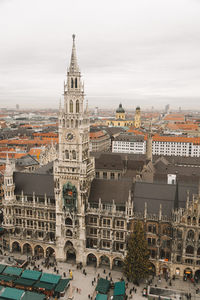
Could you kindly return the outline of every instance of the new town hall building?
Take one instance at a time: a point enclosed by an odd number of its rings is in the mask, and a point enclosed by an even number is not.
[[[77,263],[81,262],[85,265],[94,261],[97,266],[107,265],[111,268],[121,266],[126,252],[126,243],[129,232],[133,229],[135,223],[138,219],[144,226],[152,264],[152,270],[158,274],[167,272],[178,275],[199,273],[200,267],[200,207],[198,185],[193,184],[153,182],[138,180],[138,173],[140,178],[148,178],[154,167],[151,159],[147,160],[120,158],[119,154],[103,154],[101,162],[98,158],[95,171],[95,158],[90,156],[89,149],[89,119],[87,105],[84,105],[84,90],[81,81],[81,75],[76,57],[75,42],[74,35],[71,59],[64,88],[64,107],[60,106],[59,115],[59,151],[57,159],[31,173],[16,172],[13,162],[7,160],[4,182],[4,194],[3,205],[4,221],[3,226],[5,230],[4,239],[4,248],[13,252],[17,251],[29,255],[47,256],[54,254],[58,261],[64,261],[74,259]],[[157,166],[162,166],[163,161],[158,161]]]

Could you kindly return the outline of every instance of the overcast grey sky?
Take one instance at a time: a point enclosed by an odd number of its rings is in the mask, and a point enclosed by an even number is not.
[[[14,106],[18,103],[21,107],[58,107],[59,98],[63,91],[63,82],[66,76],[66,70],[70,60],[72,41],[72,34],[76,33],[76,44],[78,61],[84,79],[86,96],[90,106],[102,106],[116,107],[120,101],[127,107],[132,108],[138,105],[145,108],[153,106],[162,107],[169,102],[173,107],[200,108],[200,0],[194,0],[69,0],[0,0],[0,107],[9,107]]]

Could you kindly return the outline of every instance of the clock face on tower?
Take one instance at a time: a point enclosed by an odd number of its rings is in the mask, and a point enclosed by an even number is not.
[[[74,137],[73,133],[69,133],[66,135],[66,139],[69,141],[72,141]]]

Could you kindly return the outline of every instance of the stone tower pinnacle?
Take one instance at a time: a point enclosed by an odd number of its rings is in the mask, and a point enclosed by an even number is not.
[[[76,53],[75,40],[75,34],[72,35],[73,41],[72,49],[71,58],[69,70],[70,73],[75,73],[80,72],[79,69],[79,67],[77,61]]]

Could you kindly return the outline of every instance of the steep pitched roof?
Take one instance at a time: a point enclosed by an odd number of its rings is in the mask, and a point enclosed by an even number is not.
[[[145,202],[147,203],[147,209],[148,213],[153,214],[159,214],[160,203],[162,206],[162,211],[163,215],[171,216],[172,208],[173,210],[176,206],[181,207],[185,207],[186,200],[187,196],[188,189],[190,194],[190,199],[192,199],[192,194],[197,194],[197,187],[184,185],[177,185],[170,184],[154,183],[136,182],[134,186],[133,200],[134,202],[134,208],[136,212],[144,212]]]
[[[20,172],[14,172],[14,174],[15,194],[18,195],[23,191],[24,195],[33,195],[34,192],[36,196],[40,196],[44,197],[45,193],[47,197],[54,198],[54,182],[53,175],[45,174],[24,173]]]
[[[124,166],[123,163],[123,161],[120,155],[113,155],[115,156],[105,153],[104,155],[104,153],[99,156],[101,157],[96,158],[95,161],[95,168],[98,169],[116,170],[123,170]]]
[[[23,167],[33,165],[39,165],[39,162],[32,157],[31,155],[27,154],[16,160],[16,165],[23,166]]]
[[[98,203],[100,198],[102,203],[107,203],[111,204],[114,200],[116,204],[120,204],[124,205],[127,200],[128,200],[129,190],[131,190],[133,185],[132,180],[128,179],[124,180],[102,180],[94,179],[91,185],[91,189],[89,198],[89,202],[92,203]]]

